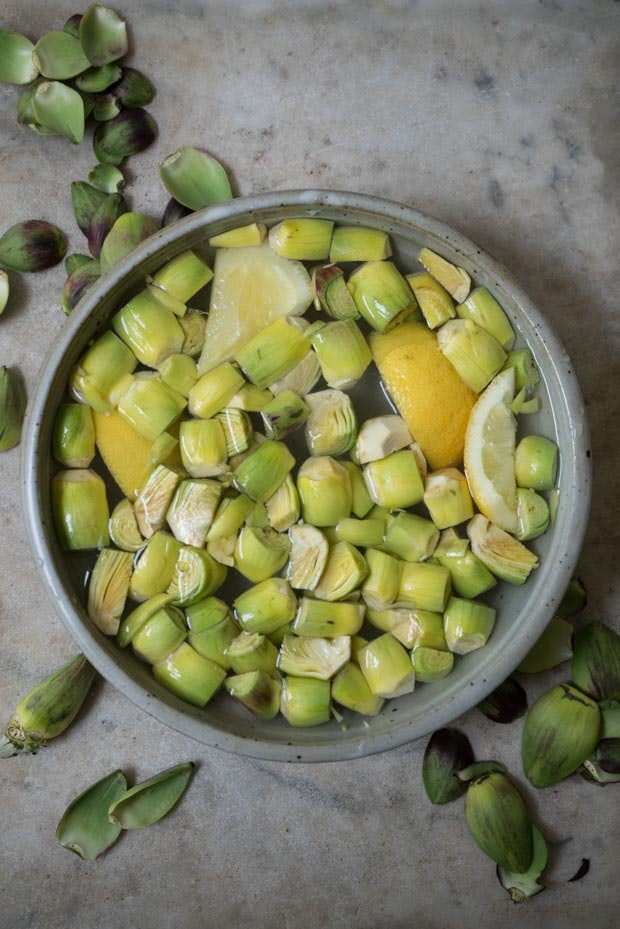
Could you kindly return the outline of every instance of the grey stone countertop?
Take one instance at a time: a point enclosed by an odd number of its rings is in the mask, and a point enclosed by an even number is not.
[[[156,144],[128,161],[128,198],[134,208],[159,217],[168,197],[158,179],[157,164],[182,143],[205,146],[231,169],[237,194],[309,186],[357,190],[403,201],[452,225],[496,256],[512,271],[558,332],[576,366],[590,419],[595,476],[591,517],[579,569],[590,597],[583,619],[599,617],[618,627],[619,426],[618,199],[620,176],[617,97],[620,5],[612,0],[502,0],[489,4],[470,0],[361,0],[354,2],[269,2],[265,0],[130,0],[118,6],[130,22],[135,65],[153,78],[158,94],[150,109],[160,126]],[[550,842],[546,892],[516,908],[494,878],[495,867],[470,839],[460,803],[432,808],[420,783],[425,740],[357,761],[316,765],[259,762],[203,747],[157,723],[102,681],[69,731],[40,753],[2,762],[0,853],[1,925],[9,929],[181,929],[284,926],[288,929],[433,929],[505,927],[614,929],[619,923],[617,869],[620,828],[616,787],[599,789],[576,776],[544,792],[526,788],[518,751],[522,721],[496,726],[474,709],[456,721],[480,758],[499,758],[527,792],[529,806]],[[75,647],[46,596],[26,540],[20,506],[19,449],[2,455],[0,577],[0,706],[5,717],[36,682],[73,654]],[[138,780],[187,758],[199,763],[194,782],[176,811],[146,832],[127,833],[103,859],[87,864],[57,845],[54,828],[70,800],[109,770],[121,766]],[[68,182],[86,177],[95,160],[88,139],[80,146],[38,136],[16,123],[17,88],[0,84],[0,227],[35,216],[55,222],[69,234],[69,251],[84,251],[85,243],[72,218]],[[13,298],[0,323],[0,363],[19,365],[31,390],[49,346],[65,323],[59,300],[65,273],[60,266],[39,275],[12,276]],[[76,9],[65,0],[3,0],[0,25],[36,37],[61,26]],[[568,674],[562,667],[526,681],[530,700]],[[591,869],[583,881],[567,883],[585,857]]]

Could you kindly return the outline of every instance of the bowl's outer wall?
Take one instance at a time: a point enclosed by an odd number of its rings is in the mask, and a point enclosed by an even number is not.
[[[23,492],[26,523],[36,561],[55,608],[79,646],[100,673],[140,707],[173,728],[211,746],[267,760],[335,761],[382,751],[426,735],[474,706],[512,672],[548,623],[574,571],[585,531],[590,499],[591,470],[588,429],[583,402],[572,365],[557,336],[506,269],[476,245],[447,226],[405,205],[351,192],[306,190],[276,192],[242,198],[196,213],[158,232],[118,263],[91,288],[73,312],[61,337],[46,361],[25,421],[22,458]],[[83,579],[72,572],[69,559],[59,550],[51,515],[50,495],[52,427],[56,408],[63,398],[69,373],[90,340],[107,327],[111,313],[143,285],[145,275],[182,250],[202,244],[210,236],[249,222],[273,223],[292,216],[312,216],[382,229],[391,235],[397,260],[413,270],[416,253],[424,244],[468,270],[477,285],[486,285],[501,303],[518,332],[519,342],[533,350],[544,381],[541,412],[528,420],[527,429],[555,438],[560,447],[559,506],[554,527],[532,545],[541,557],[541,565],[522,588],[502,584],[493,600],[499,611],[495,630],[486,648],[459,659],[452,674],[438,685],[425,685],[408,696],[387,702],[380,716],[369,718],[346,714],[346,727],[336,722],[310,729],[292,729],[282,719],[264,722],[253,718],[230,700],[217,698],[202,711],[179,700],[155,682],[148,668],[99,632],[87,618],[82,599]]]

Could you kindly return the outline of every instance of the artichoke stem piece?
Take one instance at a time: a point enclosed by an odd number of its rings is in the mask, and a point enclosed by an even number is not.
[[[482,603],[451,596],[448,601],[444,615],[444,631],[448,647],[451,651],[462,655],[485,645],[492,632],[495,621],[495,610],[487,605]]]
[[[418,609],[434,612],[444,612],[450,593],[450,574],[447,568],[438,565],[427,563],[415,563],[403,562],[402,567],[400,586],[397,596],[398,603],[409,604]]]
[[[279,380],[292,371],[310,351],[310,344],[300,329],[289,322],[287,318],[282,317],[266,327],[237,350],[234,357],[236,362],[243,370],[250,381],[256,386],[263,389]]]
[[[244,247],[260,245],[264,240],[267,232],[267,228],[265,224],[259,223],[252,223],[242,227],[238,227],[209,238],[208,242],[211,247],[216,248],[227,248]]]
[[[515,451],[515,472],[517,483],[520,487],[541,491],[550,490],[554,487],[558,462],[558,449],[555,443],[545,437],[533,435],[526,435],[518,444]]]
[[[152,283],[166,291],[181,302],[186,303],[213,278],[213,271],[203,259],[190,249],[172,258],[153,275]]]
[[[48,741],[64,732],[76,717],[95,678],[95,671],[83,655],[77,655],[39,683],[20,701],[6,728],[5,736],[0,742],[0,758],[9,757],[20,750],[33,753],[45,745]]]
[[[441,680],[447,676],[452,670],[454,662],[454,655],[450,652],[421,646],[415,649],[412,655],[412,659],[416,677],[416,681],[424,683],[434,683]]]
[[[531,388],[540,382],[540,374],[529,349],[519,349],[517,350],[509,351],[503,370],[509,367],[513,368],[515,372],[515,388],[519,391],[525,388]]]
[[[463,382],[475,393],[480,393],[502,368],[506,360],[506,353],[498,341],[489,333],[468,319],[455,319],[447,322],[438,330],[437,339],[439,349],[455,369]]]

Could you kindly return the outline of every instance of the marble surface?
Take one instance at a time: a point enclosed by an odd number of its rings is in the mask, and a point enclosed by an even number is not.
[[[159,216],[167,199],[157,177],[157,164],[180,144],[203,144],[231,169],[237,194],[305,186],[352,189],[400,199],[451,224],[486,248],[513,271],[556,329],[576,365],[590,419],[595,476],[591,518],[579,569],[591,596],[584,618],[599,617],[618,626],[619,429],[618,200],[620,166],[617,109],[619,4],[610,0],[502,0],[492,3],[386,0],[351,2],[268,2],[264,0],[142,0],[121,5],[131,25],[135,64],[153,78],[159,93],[151,108],[161,131],[155,146],[130,161],[128,196],[134,208]],[[14,929],[150,929],[224,927],[439,929],[504,926],[609,929],[618,925],[617,866],[620,826],[615,788],[598,789],[575,777],[546,791],[527,790],[528,804],[551,844],[546,892],[516,909],[494,879],[494,867],[469,839],[460,803],[432,808],[421,787],[422,741],[351,763],[288,766],[251,760],[204,748],[149,719],[106,683],[99,682],[75,726],[38,755],[2,762],[0,849],[1,924]],[[2,455],[0,578],[0,706],[5,717],[31,686],[75,650],[43,590],[26,542],[19,501],[19,450]],[[179,809],[146,833],[127,833],[105,858],[88,865],[55,844],[54,828],[70,799],[115,766],[139,780],[183,759],[194,759],[199,769]],[[71,251],[85,248],[70,211],[69,181],[86,177],[94,161],[90,146],[40,138],[15,122],[16,89],[0,84],[0,227],[28,217],[45,217],[68,231]],[[0,363],[18,364],[32,389],[48,348],[65,321],[58,302],[64,275],[60,267],[39,275],[11,276],[14,297],[0,324]],[[494,726],[475,709],[457,721],[479,756],[499,758],[525,788],[518,750],[521,724]],[[60,27],[75,6],[59,0],[3,0],[0,25],[35,36]],[[530,699],[568,674],[562,668],[526,681]],[[590,859],[590,873],[578,883],[567,883],[584,857]]]

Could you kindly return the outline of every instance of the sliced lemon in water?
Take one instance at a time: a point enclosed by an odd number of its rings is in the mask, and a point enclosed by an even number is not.
[[[282,317],[301,315],[312,304],[313,294],[309,273],[301,262],[283,258],[276,253],[265,243],[258,246],[219,249],[216,253],[210,303],[203,350],[199,362],[199,373],[203,374],[223,361],[230,359],[238,348],[268,325]]]
[[[478,399],[471,413],[465,436],[464,465],[472,496],[478,508],[495,526],[512,533],[517,532],[517,499],[514,460],[516,436],[516,421],[510,407],[515,395],[514,369],[508,369],[495,377]]]
[[[463,383],[453,367],[439,350],[436,335],[424,323],[406,322],[385,333],[373,333],[370,338],[372,353],[384,384],[399,413],[405,421],[412,435],[421,448],[431,468],[435,470],[462,464],[465,432],[471,410],[476,400],[475,394]]]

